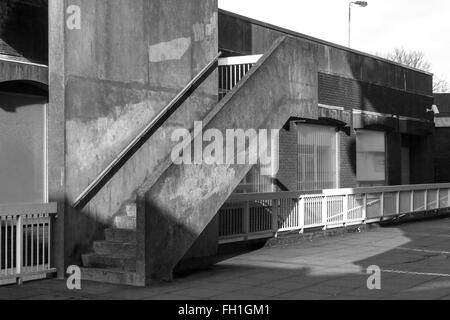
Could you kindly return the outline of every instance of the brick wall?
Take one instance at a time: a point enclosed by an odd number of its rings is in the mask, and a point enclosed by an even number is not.
[[[353,188],[357,186],[356,167],[356,135],[352,129],[350,136],[340,131],[340,150],[339,159],[340,157],[339,166],[340,173],[339,176],[340,182],[339,188]]]
[[[297,128],[295,122],[289,121],[286,126],[280,130],[279,161],[279,170],[276,176],[276,183],[278,191],[297,191],[298,153],[298,141]]]
[[[372,84],[328,74],[319,73],[319,103],[343,107],[346,109],[357,109],[374,112],[420,118],[427,118],[426,111],[433,103],[433,98],[431,97],[408,93],[407,92]]]
[[[436,183],[450,183],[450,138],[449,140],[450,132],[450,128],[436,128],[436,132],[434,138],[434,155],[435,173]]]

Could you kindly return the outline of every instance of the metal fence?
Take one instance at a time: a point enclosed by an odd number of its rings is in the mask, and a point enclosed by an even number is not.
[[[45,277],[50,273],[57,272],[52,268],[51,253],[51,249],[52,220],[57,212],[57,205],[53,203],[49,204],[11,205],[0,205],[0,285],[33,280]]]
[[[432,185],[415,185],[368,188],[327,190],[307,194],[299,192],[292,192],[249,194],[233,194],[219,212],[219,237],[221,243],[241,241],[274,236],[278,233],[295,231],[302,232],[307,229],[316,228],[326,229],[368,223],[373,223],[411,213],[450,208],[450,184],[434,184]]]
[[[221,100],[227,93],[233,89],[236,85],[248,72],[258,61],[263,55],[252,55],[250,56],[239,56],[235,57],[223,58],[219,59],[218,65],[219,75],[219,100]]]

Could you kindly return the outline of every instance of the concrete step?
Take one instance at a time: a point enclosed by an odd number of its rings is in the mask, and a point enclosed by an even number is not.
[[[136,243],[121,243],[106,241],[95,241],[94,244],[94,253],[101,255],[112,255],[131,258],[136,258]]]
[[[140,286],[137,274],[134,272],[129,272],[121,270],[113,269],[86,268],[81,268],[81,279],[85,281],[101,282],[106,283],[126,285],[135,286]]]
[[[136,271],[136,258],[131,258],[127,256],[107,255],[101,255],[93,253],[89,254],[82,255],[83,267],[102,268],[107,268],[111,269],[111,268],[125,271],[134,272]]]
[[[119,229],[132,230],[136,230],[136,217],[124,216],[119,216],[114,218],[114,224],[115,228]]]
[[[112,242],[125,243],[136,243],[136,231],[134,230],[118,229],[106,229],[104,233],[105,233],[105,237],[106,241]]]

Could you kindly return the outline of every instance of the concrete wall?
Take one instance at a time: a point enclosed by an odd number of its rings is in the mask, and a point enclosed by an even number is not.
[[[434,180],[432,153],[426,151],[429,147],[428,135],[432,133],[432,116],[425,111],[433,105],[432,86],[432,75],[401,66],[383,59],[359,52],[288,30],[221,10],[219,10],[219,48],[228,55],[262,54],[280,36],[287,35],[318,45],[318,99],[320,104],[341,107],[344,111],[328,111],[320,117],[341,121],[350,127],[349,134],[341,133],[340,164],[340,187],[356,187],[356,147],[355,128],[387,131],[387,183],[391,185],[401,184],[401,152],[402,134],[411,134],[416,136],[414,150],[411,154],[411,176],[415,176],[414,183],[426,183]],[[297,172],[292,156],[296,158],[293,138],[286,129],[280,135],[280,165],[279,180],[283,180],[290,191],[295,190],[295,179]],[[351,115],[353,108],[379,114],[357,116],[355,124]],[[420,120],[402,123],[391,115],[416,118]],[[430,170],[420,168],[413,163],[424,163]],[[340,113],[347,113],[344,118]]]
[[[357,80],[372,84],[376,84],[396,89],[432,97],[432,78],[430,74],[420,72],[391,63],[386,60],[340,46],[262,22],[219,10],[219,48],[230,55],[263,54],[279,36],[288,35],[318,44],[319,72]]]
[[[450,138],[449,140],[450,132],[450,128],[437,128],[434,137],[434,156],[435,168],[436,182],[441,183],[446,183],[450,182]]]
[[[251,165],[233,164],[217,164],[209,165],[204,163],[200,165],[172,165],[142,197],[145,205],[138,208],[138,228],[145,228],[138,233],[145,235],[144,248],[138,247],[147,278],[171,279],[174,268],[185,255],[211,222],[220,208],[251,168]],[[205,130],[215,128],[224,134],[227,129],[279,129],[292,117],[303,117],[314,119],[318,117],[317,102],[317,47],[313,44],[290,38],[279,40],[238,85],[233,94],[226,96],[214,109],[205,121]]]
[[[72,0],[61,4],[52,3],[50,14],[52,33],[50,64],[52,96],[52,102],[65,111],[65,183],[67,203],[65,218],[65,238],[66,254],[71,262],[79,263],[79,254],[89,252],[92,241],[101,237],[103,228],[111,225],[113,216],[119,213],[124,202],[132,198],[136,190],[146,182],[151,184],[165,168],[171,148],[170,134],[174,128],[190,128],[195,120],[201,120],[217,101],[217,80],[214,73],[196,92],[133,157],[96,196],[82,212],[69,208],[74,200],[89,184],[155,116],[217,53],[217,1],[164,0]],[[68,30],[65,26],[65,10],[69,4],[81,6],[81,30]],[[59,30],[65,31],[57,37]]]

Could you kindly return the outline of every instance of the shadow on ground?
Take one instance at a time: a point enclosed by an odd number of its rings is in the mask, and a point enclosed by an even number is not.
[[[450,217],[438,219],[381,227],[365,233],[349,234],[286,246],[264,248],[227,259],[206,270],[179,278],[170,283],[159,283],[147,288],[137,288],[88,282],[83,282],[81,291],[68,291],[64,281],[48,280],[30,283],[20,287],[15,286],[0,288],[0,299],[162,299],[166,300],[211,299],[238,300],[273,300],[282,299],[307,300],[410,299],[450,299],[450,231]],[[379,266],[381,270],[381,290],[368,290],[367,285],[367,268],[374,265]]]

